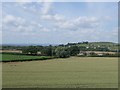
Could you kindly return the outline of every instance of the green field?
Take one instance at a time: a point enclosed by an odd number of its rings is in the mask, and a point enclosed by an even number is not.
[[[0,61],[3,61],[3,62],[8,61],[25,61],[28,60],[26,61],[35,60],[41,60],[50,59],[52,57],[46,56],[36,56],[24,55],[20,55],[6,54],[2,54],[2,60],[0,58]]]
[[[70,57],[72,58],[62,59],[57,59],[41,61],[22,62],[12,62],[4,63],[2,64],[3,72],[3,87],[10,88],[27,88],[25,87],[34,88],[85,88],[117,88],[118,86],[118,60],[117,58],[99,57]]]

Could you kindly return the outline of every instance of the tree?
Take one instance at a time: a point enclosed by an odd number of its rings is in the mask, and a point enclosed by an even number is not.
[[[59,55],[60,58],[66,58],[70,56],[68,52],[68,51],[63,50],[63,51],[60,52]]]
[[[95,49],[98,51],[109,51],[108,47],[99,47]]]
[[[50,45],[51,46],[47,46],[42,49],[41,53],[44,55],[48,56],[52,56],[52,46]]]
[[[59,47],[55,49],[56,56],[62,58],[66,58],[70,56],[70,54],[67,48],[63,47]]]
[[[82,43],[84,44],[88,44],[88,41],[84,42]]]
[[[26,54],[30,54],[34,55],[37,54],[38,50],[39,49],[35,46],[27,46],[29,47],[25,47],[22,49],[22,53]]]
[[[42,46],[37,46],[39,52],[40,51],[41,52],[44,47]]]
[[[71,56],[75,56],[75,55],[79,54],[80,51],[78,46],[72,46],[69,48],[70,54]]]
[[[86,51],[86,47],[84,46],[79,46],[79,50],[82,51]]]

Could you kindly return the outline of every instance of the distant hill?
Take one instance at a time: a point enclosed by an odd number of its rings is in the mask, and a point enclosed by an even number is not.
[[[30,44],[32,45],[27,44],[17,45],[19,44],[15,45],[17,44],[12,44],[8,45],[10,44],[4,45],[2,45],[2,49],[7,50],[11,50],[9,49],[15,50],[13,49],[18,50],[20,50],[25,47],[33,45],[31,46],[50,46],[48,45],[57,46],[67,46],[65,47],[69,46],[67,47],[74,45],[78,45],[76,46],[80,47],[81,50],[88,50],[86,51],[94,50],[95,52],[95,50],[99,51],[103,50],[106,51],[110,50],[108,51],[118,51],[118,46],[120,46],[120,45],[116,44],[118,43],[108,42],[79,42],[77,43],[60,44]]]
[[[66,45],[73,45],[82,46],[88,48],[107,48],[112,51],[114,51],[118,50],[118,46],[120,46],[116,43],[110,42],[84,42],[80,43],[81,42],[77,43],[69,43]]]

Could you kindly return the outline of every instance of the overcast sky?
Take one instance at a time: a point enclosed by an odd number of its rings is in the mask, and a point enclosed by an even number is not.
[[[63,44],[70,42],[76,42],[89,41],[91,42],[96,41],[100,41],[117,42],[118,38],[118,31],[117,27],[118,23],[118,6],[117,2],[100,2],[102,3],[94,2],[55,2],[22,2],[24,3],[18,2],[4,2],[2,5],[2,30],[3,44],[47,44],[45,43],[54,44],[64,43]]]

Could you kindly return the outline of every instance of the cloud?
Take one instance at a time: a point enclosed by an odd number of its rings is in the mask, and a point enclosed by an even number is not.
[[[75,13],[72,17],[67,14],[53,12],[55,8],[53,3],[43,2],[24,2],[22,3],[16,3],[16,9],[21,10],[19,11],[24,13],[18,15],[18,12],[17,14],[13,12],[12,11],[16,11],[11,9],[14,8],[15,7],[10,8],[11,11],[10,12],[9,10],[7,14],[7,10],[5,15],[3,15],[3,33],[5,30],[5,34],[8,33],[8,34],[8,36],[11,32],[13,36],[15,35],[17,36],[26,35],[30,38],[32,34],[35,38],[39,38],[38,41],[39,40],[49,42],[51,38],[51,42],[55,42],[59,43],[60,39],[62,43],[63,42],[66,42],[86,40],[97,40],[95,41],[104,40],[115,40],[117,37],[117,32],[114,28],[114,30],[107,30],[105,29],[106,24],[105,22],[106,20],[108,25],[109,25],[108,21],[112,19],[111,18],[108,14],[107,17],[105,14],[103,17],[99,17],[95,15],[83,15]],[[9,8],[4,7],[7,9]],[[104,25],[104,26],[101,25],[105,24]],[[109,26],[112,27],[114,26]],[[38,37],[42,37],[40,38]],[[74,14],[74,11],[73,12]]]
[[[4,16],[3,19],[3,33],[4,31],[18,33],[24,34],[28,35],[26,33],[32,34],[36,34],[42,32],[47,32],[52,31],[48,28],[43,26],[41,23],[33,21],[28,21],[25,19],[21,17],[14,16],[9,14],[8,14]]]
[[[33,20],[34,22],[24,20],[27,18],[16,17],[12,15],[6,15],[4,19],[3,20],[4,23],[12,23],[10,24],[17,27],[18,26],[19,26],[18,31],[23,30],[29,31],[29,30],[26,30],[26,27],[31,27],[30,31],[32,29],[35,29],[37,31],[41,30],[42,31],[56,31],[63,30],[61,31],[67,30],[71,30],[73,31],[87,29],[93,29],[97,27],[101,24],[100,18],[96,17],[80,16],[75,17],[71,18],[68,18],[67,16],[55,13],[56,12],[51,13],[55,7],[52,7],[52,4],[54,3],[48,2],[42,1],[44,2],[31,3],[33,2],[29,3],[31,2],[23,3],[25,2],[21,3],[16,3],[16,5],[23,9],[24,10],[25,10],[31,14],[35,15],[36,18],[37,16],[39,20],[38,21],[34,20],[36,21]],[[109,19],[109,17],[108,16],[104,17]]]
[[[74,30],[84,29],[82,28],[86,29],[84,28],[92,29],[90,28],[95,28],[100,24],[100,20],[98,18],[94,17],[79,17],[75,18],[66,20],[63,20],[56,22],[56,27],[63,29]]]
[[[120,0],[84,0],[84,2],[118,2]]]
[[[95,17],[91,17],[83,16],[85,17],[81,16],[72,18],[73,19],[69,18],[67,20],[67,17],[59,14],[51,14],[53,15],[49,14],[44,14],[46,15],[40,15],[40,19],[44,21],[48,21],[52,23],[54,27],[58,28],[58,30],[61,29],[65,30],[63,29],[70,30],[77,30],[81,28],[95,28],[100,25],[101,21],[100,22],[100,18]]]
[[[46,23],[42,23],[38,21],[28,21],[24,18],[11,15],[7,14],[9,15],[5,15],[3,18],[3,30],[8,31],[18,32],[25,33],[25,32],[28,33],[36,33],[36,34],[41,31],[44,32],[52,32],[62,30],[62,31],[66,30],[71,31],[71,30],[73,31],[85,29],[91,29],[96,28],[99,24],[99,19],[98,19],[94,17],[78,17],[71,19],[66,19],[65,16],[56,14],[52,16],[53,15],[42,15],[42,17],[41,17],[44,22],[45,22],[47,23],[45,24]],[[48,24],[51,23],[50,27],[46,25],[46,24]],[[51,21],[49,22],[46,21]]]
[[[36,0],[14,0],[14,2],[24,2],[22,3],[30,2],[34,2]]]
[[[36,25],[37,27],[41,25],[38,25],[38,24],[34,23],[34,25],[33,25],[33,22],[28,22],[28,21],[26,21],[24,18],[21,17],[14,16],[9,14],[8,15],[6,15],[3,17],[3,32],[4,30],[7,30],[7,31],[14,31],[15,32],[15,31],[22,31],[22,32],[29,31],[30,32]],[[37,25],[38,25],[38,26]]]
[[[40,18],[44,20],[52,20],[53,18],[53,16],[51,15],[41,15]]]
[[[74,17],[72,20],[71,18],[67,19],[67,16],[66,16],[59,14],[55,13],[53,9],[56,8],[51,5],[54,3],[48,2],[42,1],[44,2],[39,2],[32,4],[34,3],[28,3],[22,4],[21,8],[22,8],[27,11],[31,13],[32,12],[37,16],[35,17],[39,17],[40,21],[44,21],[44,22],[48,23],[48,20],[50,24],[50,21],[52,26],[53,24],[53,28],[50,30],[53,30],[54,28],[58,28],[58,30],[62,29],[69,30],[80,30],[80,28],[97,28],[95,27],[99,26],[100,22],[99,18],[95,17],[88,17],[86,16],[82,17],[84,16]]]
[[[25,23],[25,19],[21,18],[22,17],[18,17],[11,15],[7,15],[3,17],[3,24],[15,24],[13,25],[24,24]]]
[[[83,28],[92,28],[97,26],[101,23],[100,22],[99,18],[95,17],[79,17],[75,19],[74,23],[77,25],[81,26]]]
[[[36,2],[43,2],[41,1],[50,2],[119,2],[119,0],[4,0],[1,2],[16,2],[14,1],[21,2],[33,2],[31,1]]]
[[[7,23],[11,22],[15,20],[15,17],[11,15],[8,15],[3,18],[3,23]]]
[[[65,20],[65,16],[59,14],[55,14],[51,15],[52,14],[47,14],[45,15],[40,15],[40,17],[42,20],[46,20],[57,21],[64,21]]]
[[[45,15],[52,14],[53,10],[52,4],[54,3],[52,2],[46,2],[46,0],[42,0],[41,2],[28,2],[30,1],[22,2],[16,2],[16,5],[15,3],[16,8],[19,7],[27,12],[31,13],[32,12],[37,15]]]
[[[52,8],[52,3],[50,2],[43,2],[42,5],[42,9],[41,7],[42,14],[46,14],[50,13],[50,12]]]

